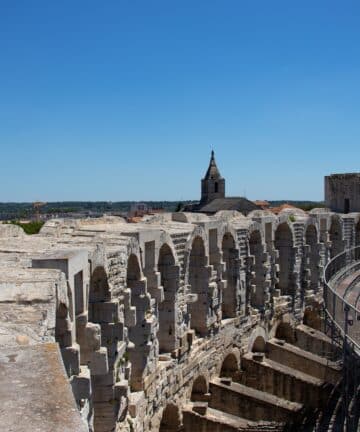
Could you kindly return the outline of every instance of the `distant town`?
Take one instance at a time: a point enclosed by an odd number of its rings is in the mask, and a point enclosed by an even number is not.
[[[127,218],[140,217],[146,214],[153,214],[161,212],[170,212],[181,211],[184,206],[196,203],[197,201],[186,200],[181,202],[177,201],[146,201],[142,202],[128,201],[111,202],[109,201],[87,201],[59,202],[9,203],[0,203],[0,221],[22,220],[21,219],[32,221],[35,220],[41,220],[45,221],[52,218],[69,218],[100,217],[105,214]],[[255,201],[259,206],[272,210],[276,213],[276,208],[286,204],[308,211],[316,207],[323,207],[325,202],[305,201],[280,200],[278,201]]]

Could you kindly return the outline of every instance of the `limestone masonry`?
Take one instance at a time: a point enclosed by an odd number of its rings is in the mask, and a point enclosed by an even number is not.
[[[360,243],[360,213],[337,214],[325,209],[314,209],[309,214],[295,209],[285,209],[277,216],[268,211],[254,210],[245,217],[237,211],[220,211],[211,216],[200,213],[172,213],[153,216],[135,225],[114,217],[80,220],[49,220],[38,235],[27,236],[16,226],[0,224],[0,431],[70,432],[81,431],[109,432],[176,431],[272,431],[331,430],[331,419],[339,397],[338,388],[341,372],[338,350],[324,333],[324,322],[322,318],[323,269],[329,259],[345,249]],[[215,194],[222,194],[223,186],[219,185]],[[203,186],[205,195],[214,193]]]
[[[335,174],[325,177],[325,198],[326,206],[334,211],[343,213],[356,212],[360,212],[360,173],[348,173],[344,174]]]

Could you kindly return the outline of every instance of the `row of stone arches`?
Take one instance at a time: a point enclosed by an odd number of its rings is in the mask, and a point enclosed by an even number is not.
[[[212,294],[210,287],[212,270],[216,272],[220,265],[221,260],[224,264],[224,273],[215,277],[218,282],[222,276],[227,281],[227,289],[217,292],[222,318],[231,318],[237,315],[240,301],[238,297],[239,283],[239,250],[233,235],[225,231],[221,245],[221,251],[212,252],[211,266],[210,264],[205,242],[201,236],[194,237],[189,256],[189,283],[193,293],[198,295],[197,301],[190,307],[191,313],[190,327],[202,336],[207,334],[211,320],[215,319]],[[135,254],[130,254],[127,261],[126,286],[130,291],[129,304],[136,307],[136,319],[134,325],[129,327],[129,339],[130,343],[129,356],[132,368],[130,380],[132,390],[141,390],[143,377],[147,367],[146,362],[147,354],[141,345],[152,336],[143,331],[146,314],[151,313],[151,298],[146,289],[146,282],[143,277],[139,257]],[[157,302],[159,326],[157,335],[160,352],[170,352],[175,349],[177,337],[177,295],[180,279],[180,268],[177,264],[173,249],[164,242],[159,251],[157,269],[160,275],[160,282],[164,293],[162,301]],[[279,274],[278,287],[283,294],[293,294],[295,289],[293,277],[295,262],[295,251],[293,234],[289,224],[284,222],[277,227],[274,237],[275,247],[279,252]],[[253,230],[249,236],[249,254],[254,257],[251,266],[255,275],[253,282],[255,289],[251,297],[251,303],[256,307],[260,308],[264,301],[267,272],[265,262],[266,249],[259,230]],[[89,307],[89,322],[99,325],[102,333],[106,325],[101,320],[100,305],[111,301],[111,295],[105,267],[97,266],[92,272],[88,297]],[[319,245],[317,226],[308,224],[305,231],[305,243],[308,247],[310,256],[319,257],[318,249]],[[342,237],[341,225],[334,222],[328,232],[334,248],[340,248]],[[313,259],[309,259],[312,289],[316,289],[318,281],[319,262]],[[228,359],[223,374],[232,374],[236,372],[234,359]],[[255,345],[260,350],[263,342],[260,338]],[[93,385],[96,393],[97,383],[95,378]]]
[[[193,403],[200,402],[208,402],[211,404],[212,397],[211,392],[213,391],[212,387],[218,383],[218,377],[221,379],[227,378],[234,382],[242,383],[243,385],[247,385],[249,377],[246,376],[248,358],[245,357],[245,366],[241,360],[241,351],[237,348],[232,348],[224,354],[218,368],[213,373],[214,382],[207,371],[200,369],[198,373],[194,378],[191,384],[186,401],[183,399],[176,402],[171,400],[162,411],[159,432],[180,432],[184,430],[184,425],[188,428],[190,423],[185,421],[187,407],[182,413],[182,404],[189,400]],[[290,344],[296,344],[296,328],[291,322],[285,321],[281,321],[276,323],[267,334],[264,328],[258,328],[252,333],[247,351],[259,355],[266,355],[268,349],[267,344],[268,339],[274,337],[282,340]]]

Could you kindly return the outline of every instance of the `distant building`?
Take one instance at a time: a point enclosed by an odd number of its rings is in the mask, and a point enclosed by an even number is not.
[[[145,215],[153,215],[155,214],[164,212],[164,208],[152,208],[147,205],[148,204],[142,203],[135,203],[131,205],[131,207],[130,211],[127,216],[127,221],[132,223],[136,223],[140,222]]]
[[[264,200],[255,200],[254,203],[263,210],[265,210],[269,209],[270,205],[270,203],[268,201]]]
[[[287,203],[285,203],[281,205],[276,207],[270,207],[269,210],[273,213],[277,215],[284,211],[285,210],[294,211],[302,213],[306,213],[305,211],[297,207]]]
[[[253,210],[260,209],[255,203],[243,197],[225,197],[225,180],[221,175],[216,163],[215,158],[214,151],[212,151],[209,166],[204,178],[201,181],[201,199],[198,204],[187,206],[183,209],[186,211],[199,212],[209,214],[214,214],[222,210],[235,210],[240,212],[245,215],[246,215]]]
[[[342,174],[334,174],[325,177],[325,200],[326,206],[335,212],[345,213],[354,212],[360,212],[360,173],[346,173]]]
[[[131,206],[129,214],[129,217],[139,217],[147,213],[149,209],[147,205],[144,203],[133,203]]]

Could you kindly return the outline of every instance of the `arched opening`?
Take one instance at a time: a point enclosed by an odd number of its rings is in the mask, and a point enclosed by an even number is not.
[[[110,309],[109,305],[111,297],[107,274],[103,266],[98,266],[93,270],[90,280],[88,315],[92,337],[98,337],[98,347],[94,348],[94,340],[88,339],[86,331],[82,338],[83,342],[80,344],[82,352],[86,356],[80,356],[90,361],[91,382],[94,414],[94,431],[100,430],[105,422],[110,428],[115,427],[117,404],[113,404],[112,409],[104,410],[104,405],[109,403],[109,399],[104,392],[103,382],[107,381],[109,389],[112,389],[115,383],[114,376],[112,372],[114,364],[109,356],[109,352],[117,350],[118,339],[109,337],[108,340],[104,338],[103,333],[109,328],[109,323],[106,317]],[[95,333],[95,324],[99,327]],[[106,356],[103,355],[106,349]]]
[[[109,288],[107,275],[104,268],[101,266],[97,266],[93,272],[90,280],[89,301],[89,321],[95,322],[92,320],[94,311],[92,305],[109,301],[111,298],[111,296]]]
[[[307,308],[304,313],[303,319],[303,323],[308,326],[317,330],[322,330],[322,321],[321,317],[320,312],[317,308]]]
[[[59,344],[61,349],[72,345],[71,326],[69,311],[67,305],[61,302],[60,302],[57,308],[56,313],[55,339]]]
[[[147,318],[152,319],[153,315],[151,302],[151,298],[146,289],[146,280],[141,277],[141,272],[138,258],[135,254],[131,254],[128,259],[127,268],[127,288],[131,290],[130,301],[130,305],[136,309],[136,316],[135,325],[131,325],[128,329],[129,339],[131,343],[128,348],[128,353],[131,364],[130,386],[132,391],[139,391],[143,389],[144,376],[146,372],[149,357],[151,357],[154,363],[155,356],[154,343],[155,335],[151,333],[153,326],[147,324]]]
[[[220,373],[220,377],[232,378],[233,382],[237,380],[239,376],[239,367],[237,358],[234,353],[229,353],[225,358],[222,364],[222,365]]]
[[[250,302],[251,306],[261,311],[265,310],[265,292],[266,288],[265,284],[266,276],[266,268],[263,263],[264,251],[264,247],[262,241],[260,230],[256,230],[251,233],[249,240],[249,250],[252,257],[250,263],[251,261],[250,270]]]
[[[170,248],[166,243],[161,248],[159,254],[158,267],[161,277],[161,282],[164,292],[164,300],[158,305],[159,325],[158,337],[159,343],[159,350],[161,353],[168,352],[172,352],[176,347],[176,296],[179,279],[179,267],[175,265],[175,260],[172,252]]]
[[[356,246],[360,246],[360,220],[359,220],[356,226],[356,234],[355,238]]]
[[[214,192],[217,193],[218,193],[219,187],[218,182],[215,182],[214,185]]]
[[[174,404],[168,404],[164,410],[162,416],[159,432],[176,432],[180,430],[181,424],[180,412],[178,407]]]
[[[332,221],[330,228],[329,234],[329,238],[331,242],[330,258],[331,257],[332,258],[341,253],[344,249],[344,243],[342,239],[342,228],[339,219],[335,218]]]
[[[222,318],[224,319],[236,317],[239,302],[238,295],[238,286],[239,282],[238,267],[238,250],[235,245],[235,241],[233,237],[230,233],[226,233],[223,238],[222,242],[223,260],[225,264],[225,278],[227,282],[227,285],[223,293],[222,304]]]
[[[132,288],[136,286],[138,281],[140,280],[140,275],[141,275],[140,271],[140,267],[139,265],[137,256],[133,254],[131,254],[128,259],[127,272],[127,287]]]
[[[276,330],[275,337],[279,339],[284,340],[288,343],[293,343],[296,341],[294,328],[288,323],[284,322],[279,324]]]
[[[288,224],[284,222],[277,227],[275,234],[275,248],[279,251],[279,256],[278,260],[279,266],[278,282],[275,287],[280,290],[281,295],[290,295],[294,296],[295,292],[294,274],[293,274],[295,262],[295,253],[293,245],[293,239],[291,230]]]
[[[306,266],[310,273],[310,289],[317,293],[319,286],[319,279],[320,275],[319,272],[320,258],[320,254],[318,248],[318,236],[316,227],[313,225],[309,225],[306,230],[305,237],[305,242],[308,247],[307,255],[307,261]]]
[[[205,250],[204,243],[201,237],[197,236],[193,241],[190,255],[189,268],[189,281],[192,293],[197,294],[197,302],[190,304],[191,322],[191,327],[201,336],[205,336],[208,330],[207,323],[207,318],[210,313],[210,303],[211,301],[209,293],[209,273],[206,266],[207,262],[205,254]]]
[[[252,352],[257,353],[265,353],[266,349],[266,342],[263,336],[260,335],[255,338],[252,348]]]
[[[203,401],[207,400],[208,387],[207,382],[204,376],[200,376],[198,377],[197,377],[193,384],[192,389],[191,397],[191,401]]]

